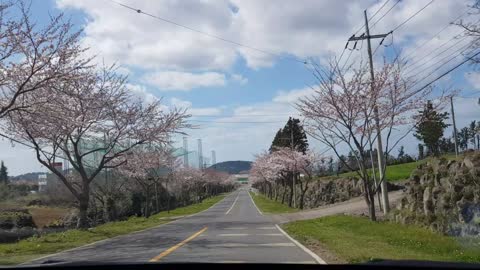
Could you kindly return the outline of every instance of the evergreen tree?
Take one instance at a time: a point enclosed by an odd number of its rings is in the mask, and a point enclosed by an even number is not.
[[[423,111],[419,111],[419,113],[416,117],[418,120],[414,136],[419,140],[424,142],[429,152],[434,155],[439,155],[439,141],[443,136],[444,129],[449,126],[445,121],[449,117],[447,112],[442,113],[438,113],[433,107],[432,103],[428,101]]]
[[[275,148],[280,147],[292,147],[291,137],[293,132],[293,147],[298,151],[305,153],[308,149],[308,142],[306,134],[301,124],[299,119],[297,119],[290,117],[283,129],[280,129],[276,134],[270,148],[270,152],[275,151]]]
[[[276,147],[283,147],[284,145],[284,141],[283,143],[281,139],[282,137],[282,129],[279,129],[276,134],[272,142],[270,149],[269,148],[270,153],[274,152]]]
[[[0,170],[0,183],[7,184],[8,184],[8,171],[6,166],[5,166],[3,161],[1,161]]]
[[[425,158],[424,149],[424,148],[423,144],[418,144],[418,150],[419,152],[418,159],[421,160]]]
[[[400,147],[397,159],[402,160],[404,158],[405,154],[404,150],[404,146],[400,146]]]

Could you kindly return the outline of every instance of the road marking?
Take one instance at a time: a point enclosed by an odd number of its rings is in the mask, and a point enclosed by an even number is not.
[[[247,229],[247,227],[228,227],[230,228],[225,228],[225,230],[240,230]]]
[[[287,234],[279,225],[275,225],[279,231],[285,235],[286,237],[307,253],[317,261],[317,263],[322,264],[328,264],[316,254],[310,250],[294,239]]]
[[[197,232],[181,242],[170,248],[164,251],[155,257],[150,260],[150,262],[156,262],[158,261],[162,258],[166,256],[185,244],[192,240],[207,230],[208,227],[204,227],[203,229]]]
[[[269,234],[255,234],[258,236],[283,236],[283,234],[279,233],[273,233]]]
[[[262,215],[263,215],[263,214],[257,206],[254,201],[250,193],[250,192],[247,191],[247,192],[250,197],[252,202],[256,208],[258,212]]]
[[[277,228],[272,226],[269,226],[265,227],[258,227],[255,229],[273,229]]]
[[[218,236],[230,237],[231,236],[247,236],[250,234],[218,234]]]
[[[224,214],[227,215],[233,208],[238,199],[239,195],[239,194],[238,192],[237,196],[229,210]]]

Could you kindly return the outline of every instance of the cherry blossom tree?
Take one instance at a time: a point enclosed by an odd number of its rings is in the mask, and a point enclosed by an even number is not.
[[[165,178],[168,178],[168,174],[174,169],[170,167],[174,162],[175,157],[172,156],[170,151],[146,147],[138,147],[133,149],[126,154],[126,160],[118,169],[119,172],[129,179],[133,179],[142,189],[146,199],[146,204],[145,202],[143,213],[145,217],[149,217],[152,212],[151,206],[154,196],[156,201],[156,211],[158,211],[158,187]]]
[[[126,87],[126,78],[117,74],[114,67],[98,69],[93,68],[76,72],[67,78],[57,79],[48,83],[48,87],[31,93],[33,99],[43,96],[48,98],[49,103],[38,103],[26,109],[10,113],[9,132],[19,140],[33,145],[38,161],[58,177],[77,199],[79,211],[78,227],[83,228],[88,227],[87,214],[90,191],[90,184],[103,169],[118,167],[126,162],[128,153],[138,146],[153,142],[160,144],[167,144],[172,133],[179,133],[183,129],[189,127],[184,121],[188,116],[184,110],[174,108],[168,111],[161,104],[159,100],[146,104],[134,96]],[[74,184],[59,170],[53,164],[61,158],[67,159],[81,179],[80,183]]]
[[[362,181],[364,189],[364,195],[369,211],[371,220],[376,220],[374,202],[374,194],[378,191],[380,184],[386,179],[381,179],[375,186],[368,172],[368,148],[376,139],[376,124],[386,136],[385,149],[380,150],[388,154],[413,128],[414,121],[410,113],[422,106],[426,98],[432,94],[432,88],[413,87],[416,82],[401,77],[403,64],[398,57],[390,64],[385,61],[383,66],[375,72],[375,81],[371,84],[369,71],[365,65],[360,64],[360,68],[354,69],[350,67],[345,70],[339,68],[338,63],[332,62],[327,70],[315,66],[313,73],[318,80],[318,86],[314,88],[313,95],[302,98],[297,103],[297,108],[306,119],[308,134],[330,147],[339,158],[341,156],[338,149],[338,145],[344,145],[353,153],[358,165],[359,170],[355,170],[347,163],[340,159],[346,167],[355,172]],[[405,133],[392,140],[392,132],[397,126],[410,125]],[[441,91],[437,99],[441,102],[445,96],[445,91]],[[381,170],[385,173],[385,165]],[[378,107],[378,114],[374,111]]]
[[[76,73],[89,65],[90,59],[82,57],[86,49],[80,46],[80,31],[73,31],[73,24],[64,18],[63,14],[51,18],[47,25],[42,28],[38,26],[31,20],[30,7],[23,1],[17,1],[16,4],[8,3],[0,3],[0,118],[4,118],[9,112],[26,109],[35,104],[48,101],[47,96],[41,95],[32,96],[28,94],[46,87],[56,80],[64,80],[72,77]],[[15,13],[18,8],[18,15],[12,17],[11,13]]]
[[[253,185],[261,187],[261,192],[266,193],[269,198],[277,197],[278,188],[279,183],[286,189],[285,181],[278,181],[285,178],[290,174],[293,174],[297,181],[295,181],[300,187],[301,192],[299,202],[299,208],[303,209],[305,195],[314,176],[314,172],[316,165],[321,160],[317,155],[310,151],[303,153],[287,147],[282,147],[271,153],[264,153],[257,155],[250,172],[250,178],[252,179]],[[297,188],[292,184],[288,187],[291,191],[291,197],[293,189]],[[304,177],[296,177],[301,175]]]

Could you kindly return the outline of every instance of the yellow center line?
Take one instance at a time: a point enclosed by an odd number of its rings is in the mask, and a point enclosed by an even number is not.
[[[204,227],[203,229],[197,232],[181,242],[175,245],[164,251],[158,255],[153,258],[148,261],[150,262],[156,262],[174,251],[182,246],[195,238],[207,230],[208,227]]]

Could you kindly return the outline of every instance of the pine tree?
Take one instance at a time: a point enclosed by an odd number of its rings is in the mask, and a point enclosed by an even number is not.
[[[308,142],[306,134],[301,124],[299,119],[297,119],[290,117],[283,129],[280,129],[276,134],[273,140],[270,148],[270,152],[275,151],[275,148],[282,147],[291,147],[292,145],[291,139],[293,134],[293,146],[295,150],[305,153],[308,149]]]
[[[425,158],[424,149],[424,148],[423,144],[418,144],[418,150],[419,152],[418,159],[421,160]]]
[[[418,120],[416,128],[416,132],[414,135],[418,140],[423,141],[427,148],[428,152],[434,155],[439,155],[439,141],[443,136],[444,129],[449,126],[449,125],[444,122],[449,117],[447,112],[442,113],[438,113],[433,107],[432,103],[428,101],[423,111],[419,111],[419,114],[416,116]]]
[[[7,184],[8,184],[8,171],[6,166],[5,166],[3,161],[1,161],[0,170],[0,183]]]

